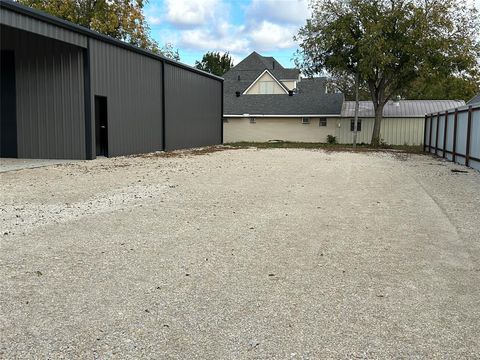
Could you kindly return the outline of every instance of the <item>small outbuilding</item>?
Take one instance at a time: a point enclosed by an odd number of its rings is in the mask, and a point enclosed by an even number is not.
[[[180,63],[11,1],[0,0],[1,90],[1,133],[0,144],[0,157],[72,159],[92,159],[98,156],[113,156],[222,144],[223,79]]]

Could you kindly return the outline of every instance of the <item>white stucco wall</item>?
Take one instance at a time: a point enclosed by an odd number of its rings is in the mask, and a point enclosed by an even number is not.
[[[251,124],[249,118],[229,118],[228,122],[224,123],[224,142],[238,142],[242,141],[259,142],[274,140],[305,142],[326,142],[328,134],[336,136],[338,143],[352,143],[353,134],[350,130],[350,118],[327,118],[327,127],[319,127],[319,118],[310,118],[310,124],[302,124],[302,118],[256,118],[256,124]],[[423,143],[424,123],[424,118],[386,118],[382,120],[381,137],[386,143],[393,145],[419,145]],[[362,129],[358,134],[358,143],[369,143],[372,135],[374,118],[362,118]]]
[[[327,118],[327,127],[319,127],[319,118],[310,118],[310,124],[302,124],[302,118],[256,118],[256,123],[252,124],[249,118],[229,118],[227,123],[224,123],[224,142],[238,142],[242,141],[257,142],[264,142],[272,140],[277,140],[303,142],[327,142],[327,134],[334,134],[338,122],[334,119]]]

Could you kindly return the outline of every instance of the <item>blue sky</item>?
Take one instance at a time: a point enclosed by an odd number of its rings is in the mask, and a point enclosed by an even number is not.
[[[150,0],[145,9],[145,14],[152,31],[152,36],[162,45],[169,42],[179,49],[181,61],[188,64],[193,65],[196,60],[200,60],[203,54],[208,51],[230,52],[235,64],[254,50],[265,56],[273,56],[285,66],[293,66],[292,57],[298,45],[293,41],[293,36],[304,23],[309,14],[307,0]]]

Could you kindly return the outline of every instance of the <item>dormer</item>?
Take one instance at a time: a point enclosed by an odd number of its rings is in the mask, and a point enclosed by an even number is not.
[[[266,69],[257,77],[243,93],[243,95],[273,94],[288,94],[288,90],[293,90],[291,89],[278,80],[272,75],[270,71]]]

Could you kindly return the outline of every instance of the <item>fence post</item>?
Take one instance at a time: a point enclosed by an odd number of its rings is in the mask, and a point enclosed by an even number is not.
[[[458,114],[458,110],[456,107],[454,115],[454,121],[453,138],[453,142],[452,157],[452,161],[455,162],[456,158],[456,151],[457,133]]]
[[[439,128],[439,124],[440,112],[437,113],[436,130],[436,136],[435,151],[435,155],[438,155],[438,144]]]
[[[470,105],[468,109],[468,114],[467,133],[466,145],[465,164],[467,166],[469,166],[470,154],[471,130],[472,116],[472,105]]]
[[[448,114],[448,110],[445,111],[444,126],[443,144],[443,156],[441,157],[445,158],[446,156],[446,146],[447,128]]]
[[[426,114],[425,113],[424,130],[424,134],[423,149],[424,153],[426,150],[426,148],[427,144],[426,146],[427,136],[427,127],[428,115]]]
[[[430,123],[429,136],[429,151],[431,154],[432,144],[432,135],[433,129],[432,131],[433,125],[433,114],[430,115],[429,125]]]

